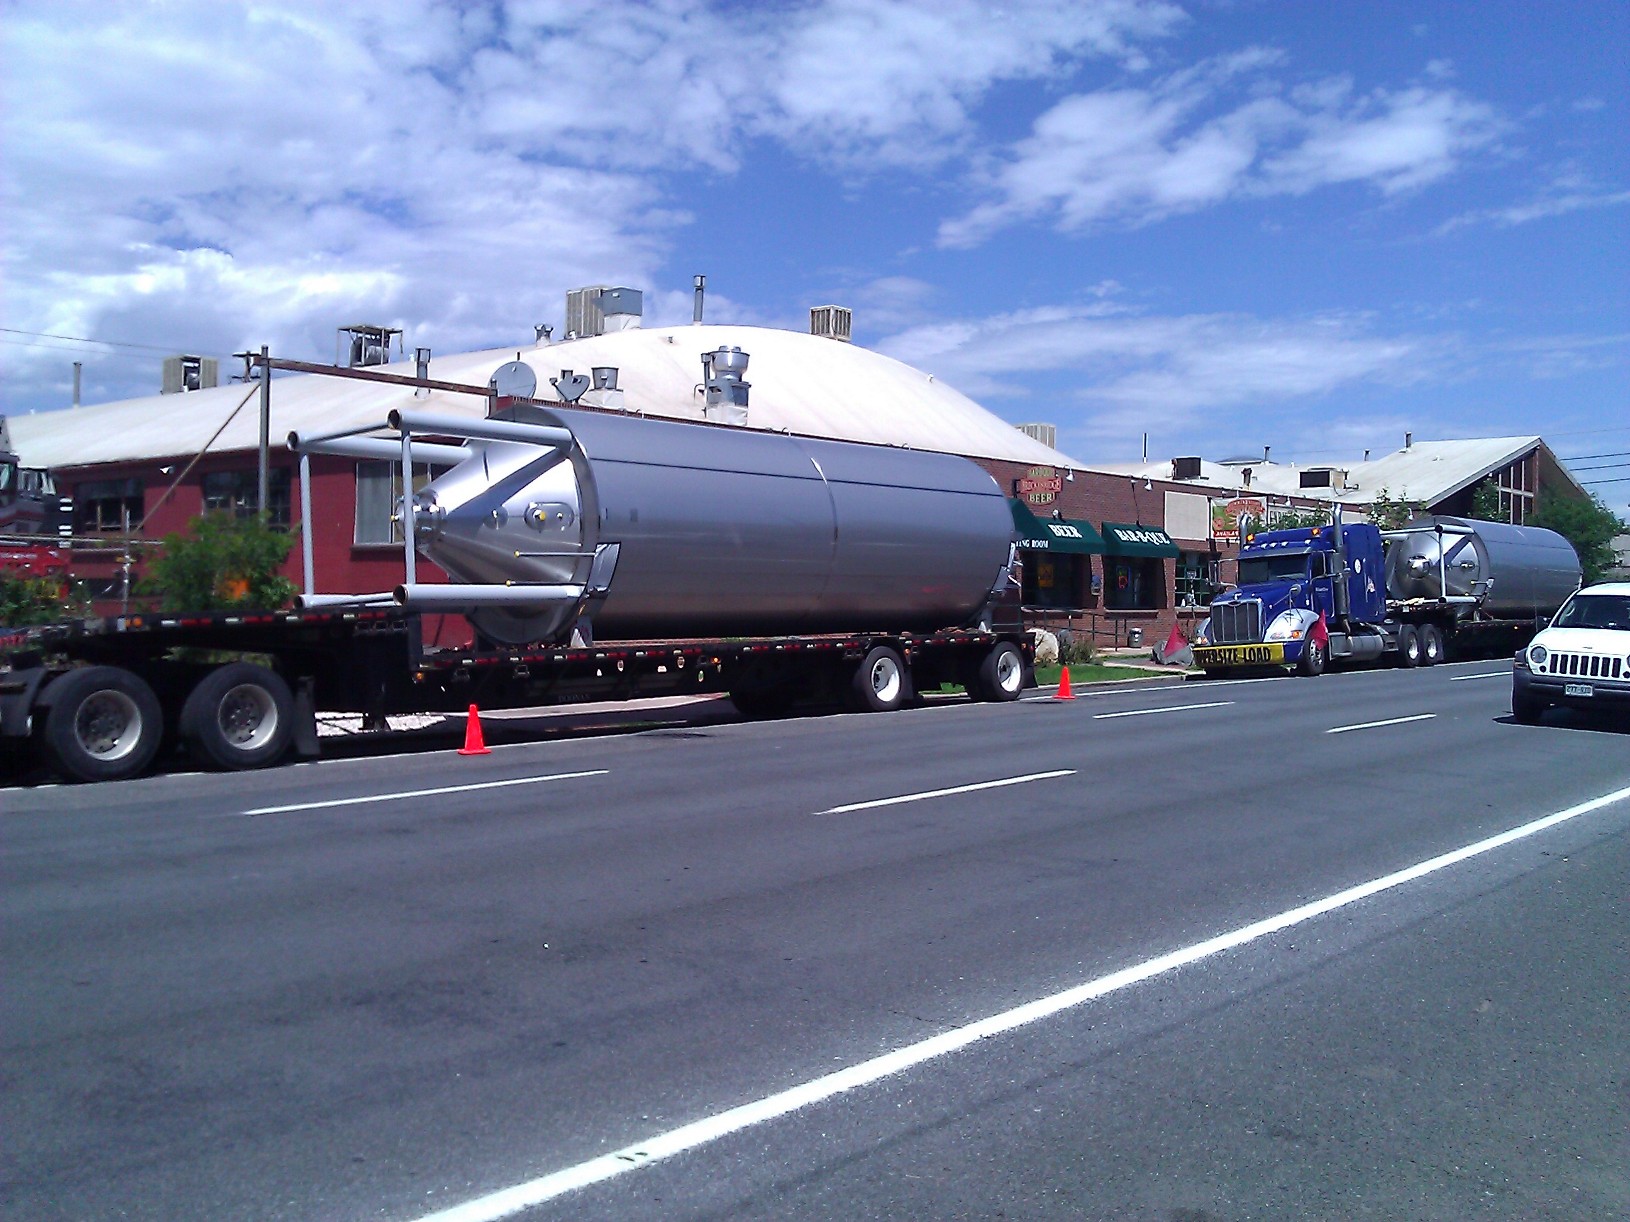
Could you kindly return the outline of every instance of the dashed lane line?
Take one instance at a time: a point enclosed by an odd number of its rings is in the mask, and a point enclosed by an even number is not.
[[[258,816],[307,810],[349,806],[524,785],[608,775],[610,770],[600,769],[442,787],[335,799],[258,808],[245,811],[245,815]]]
[[[1439,715],[1434,713],[1428,713],[1337,727],[1325,730],[1326,734],[1337,734],[1360,730],[1383,727],[1434,719]]]
[[[1004,787],[1042,780],[1074,775],[1076,770],[1056,770],[1047,772],[1018,776],[886,798],[837,806],[817,813],[824,814],[839,814]]]

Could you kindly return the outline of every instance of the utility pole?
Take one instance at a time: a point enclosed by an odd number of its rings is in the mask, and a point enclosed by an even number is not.
[[[269,346],[264,343],[261,347],[260,426],[258,461],[257,514],[262,522],[266,521],[269,510],[269,466],[271,371],[269,365]]]

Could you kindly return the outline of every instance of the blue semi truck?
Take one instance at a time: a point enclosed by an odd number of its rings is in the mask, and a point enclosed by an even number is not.
[[[1454,654],[1509,652],[1527,641],[1580,583],[1580,565],[1571,544],[1550,530],[1439,515],[1415,519],[1400,530],[1384,532],[1371,523],[1343,524],[1338,514],[1330,525],[1258,532],[1247,537],[1239,552],[1239,584],[1215,597],[1194,641],[1195,662],[1210,676],[1252,668],[1288,668],[1313,677],[1332,665],[1390,660],[1404,666],[1432,665]]]

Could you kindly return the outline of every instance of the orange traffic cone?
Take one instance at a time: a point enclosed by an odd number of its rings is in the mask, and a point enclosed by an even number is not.
[[[1061,671],[1060,679],[1056,696],[1057,700],[1073,700],[1074,698],[1071,688],[1071,683],[1068,668],[1064,667]]]
[[[491,750],[485,746],[477,705],[472,703],[468,710],[465,744],[457,753],[461,755],[468,756],[489,754]]]

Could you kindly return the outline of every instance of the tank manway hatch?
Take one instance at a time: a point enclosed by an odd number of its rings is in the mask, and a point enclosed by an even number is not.
[[[701,388],[705,394],[704,418],[712,422],[739,425],[747,424],[750,385],[743,377],[749,363],[749,355],[737,347],[722,347],[702,354],[704,379]]]

